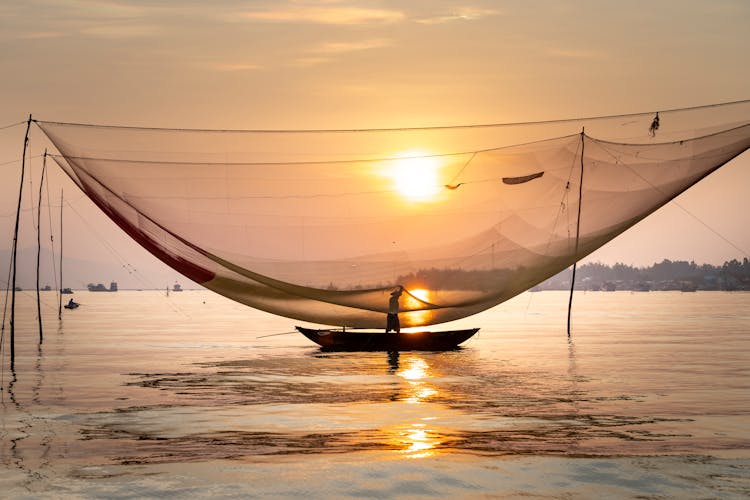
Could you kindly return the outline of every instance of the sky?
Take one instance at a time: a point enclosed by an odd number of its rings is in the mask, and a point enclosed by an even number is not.
[[[162,1],[30,0],[0,3],[0,127],[26,120],[31,112],[36,119],[91,123],[184,128],[367,128],[513,122],[646,111],[750,99],[750,31],[750,4],[746,1],[469,1],[464,2],[344,0]],[[743,257],[749,252],[750,156],[746,153],[586,259],[643,266],[666,259],[716,263]],[[63,188],[74,213],[66,218],[66,256],[163,272],[162,280],[179,278],[130,241],[52,165],[49,185],[55,199]],[[0,129],[0,251],[11,247],[24,126]],[[35,246],[30,194],[26,191],[19,247]],[[38,155],[48,146],[39,130],[31,130],[31,154]],[[38,189],[39,159],[28,165],[33,176],[26,188]]]

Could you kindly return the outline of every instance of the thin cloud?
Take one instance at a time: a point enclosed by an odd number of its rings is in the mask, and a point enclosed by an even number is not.
[[[308,56],[296,58],[292,65],[298,67],[311,67],[334,62],[336,56],[338,56],[350,53],[390,46],[391,42],[384,39],[372,39],[370,40],[343,42],[328,42],[313,47],[307,50]]]
[[[260,65],[248,63],[219,63],[211,65],[211,69],[226,72],[256,71],[262,68]]]
[[[341,54],[379,48],[389,46],[390,42],[384,39],[373,39],[369,40],[349,42],[331,42],[325,43],[311,49],[310,52],[320,54]]]
[[[432,25],[442,24],[459,21],[472,21],[491,16],[500,15],[499,11],[492,9],[486,9],[471,7],[464,7],[448,14],[440,15],[417,19],[416,22],[421,24]]]
[[[65,36],[65,34],[61,32],[57,31],[37,31],[35,32],[23,33],[18,38],[31,40],[42,39],[46,39],[57,38]]]
[[[146,6],[139,6],[115,1],[97,0],[57,0],[52,2],[48,2],[48,8],[55,9],[64,16],[73,14],[76,18],[83,19],[130,19],[142,17],[152,10]]]
[[[116,39],[149,36],[155,34],[158,30],[156,27],[143,24],[131,23],[114,23],[112,24],[103,24],[84,27],[79,30],[81,34],[90,36]]]
[[[574,59],[581,60],[597,60],[605,58],[606,55],[600,51],[588,49],[575,49],[551,48],[544,51],[549,55],[558,58]]]
[[[353,25],[375,23],[393,23],[403,21],[406,17],[404,13],[396,10],[330,5],[317,6],[307,5],[290,5],[277,8],[272,8],[265,10],[244,11],[238,14],[241,18],[260,21],[298,23],[330,24],[337,25]]]
[[[332,61],[332,58],[322,57],[303,57],[295,60],[291,66],[300,67],[304,68],[316,66],[328,63]]]

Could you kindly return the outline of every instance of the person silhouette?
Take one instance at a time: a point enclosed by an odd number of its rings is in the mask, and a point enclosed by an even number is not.
[[[386,326],[386,333],[389,333],[392,329],[396,334],[400,333],[400,324],[398,316],[400,306],[399,301],[400,297],[403,292],[403,287],[399,286],[395,290],[391,292],[389,303]]]

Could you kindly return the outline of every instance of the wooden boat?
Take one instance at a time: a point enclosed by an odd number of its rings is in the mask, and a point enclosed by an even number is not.
[[[390,333],[379,331],[328,329],[314,329],[297,326],[297,330],[311,340],[321,346],[324,350],[341,351],[388,351],[419,350],[436,351],[456,349],[458,345],[473,336],[480,328],[475,328],[463,330],[443,331],[430,332],[430,331]]]

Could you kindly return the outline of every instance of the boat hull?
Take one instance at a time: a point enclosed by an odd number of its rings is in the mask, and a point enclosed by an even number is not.
[[[345,331],[333,329],[314,329],[297,326],[296,329],[306,337],[320,346],[325,350],[338,351],[400,351],[415,350],[438,351],[456,349],[458,345],[470,338],[480,329],[477,328],[463,330],[428,332],[430,331],[416,332],[386,333],[382,331]]]

